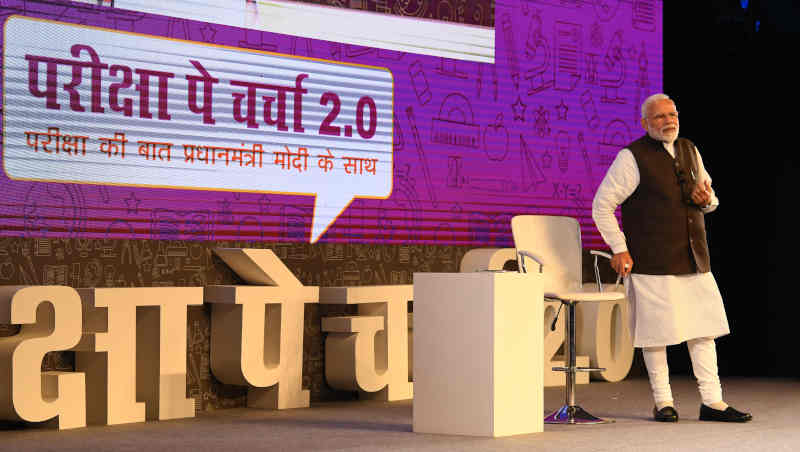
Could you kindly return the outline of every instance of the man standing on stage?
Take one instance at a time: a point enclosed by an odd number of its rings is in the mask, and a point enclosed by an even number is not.
[[[752,419],[751,414],[738,411],[724,403],[718,372],[714,338],[730,333],[720,293],[710,269],[704,215],[716,209],[719,203],[711,187],[711,181],[696,147],[688,140],[678,137],[679,128],[678,113],[674,102],[662,93],[647,97],[642,106],[642,126],[648,133],[620,151],[601,184],[593,201],[593,218],[602,236],[613,252],[612,267],[625,278],[627,294],[630,301],[631,329],[634,345],[642,348],[655,402],[653,413],[656,421],[674,422],[678,420],[669,383],[666,346],[687,342],[702,401],[699,419],[711,421],[744,422]],[[621,205],[624,234],[619,227],[613,212]]]

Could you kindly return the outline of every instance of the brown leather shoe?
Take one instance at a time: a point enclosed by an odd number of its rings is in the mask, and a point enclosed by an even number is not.
[[[741,423],[751,421],[753,416],[749,413],[743,413],[729,406],[726,410],[716,410],[701,403],[699,418],[702,421],[737,422]]]
[[[664,422],[678,422],[679,417],[677,412],[673,406],[667,406],[659,410],[655,406],[653,409],[653,416],[655,421]]]

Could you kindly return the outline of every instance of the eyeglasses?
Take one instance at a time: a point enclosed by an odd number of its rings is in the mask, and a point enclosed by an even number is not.
[[[677,111],[675,112],[663,113],[649,117],[649,119],[654,120],[660,122],[662,122],[669,118],[670,119],[677,120],[678,118],[678,113]]]

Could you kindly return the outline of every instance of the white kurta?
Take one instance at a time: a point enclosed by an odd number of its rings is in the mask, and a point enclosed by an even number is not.
[[[636,262],[634,261],[631,275],[624,281],[630,308],[631,332],[635,347],[648,347],[678,344],[687,340],[702,337],[717,337],[730,333],[720,291],[711,272],[685,275],[649,275],[636,273]],[[635,158],[629,149],[624,149],[619,152],[598,189],[593,202],[592,212],[593,218],[603,238],[615,254],[627,251],[626,239],[614,215],[616,208],[631,195],[639,185],[640,175]],[[698,182],[712,181],[705,169],[699,152],[695,149],[699,166]],[[711,204],[703,213],[714,211],[720,202],[713,194]],[[665,151],[675,158],[673,145],[664,143]]]

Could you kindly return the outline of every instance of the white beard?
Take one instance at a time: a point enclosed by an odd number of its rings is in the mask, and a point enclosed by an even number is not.
[[[671,126],[665,126],[659,129],[648,127],[648,133],[653,139],[670,144],[674,143],[678,136],[679,132],[679,125],[675,125],[673,130],[664,130],[673,127]]]

